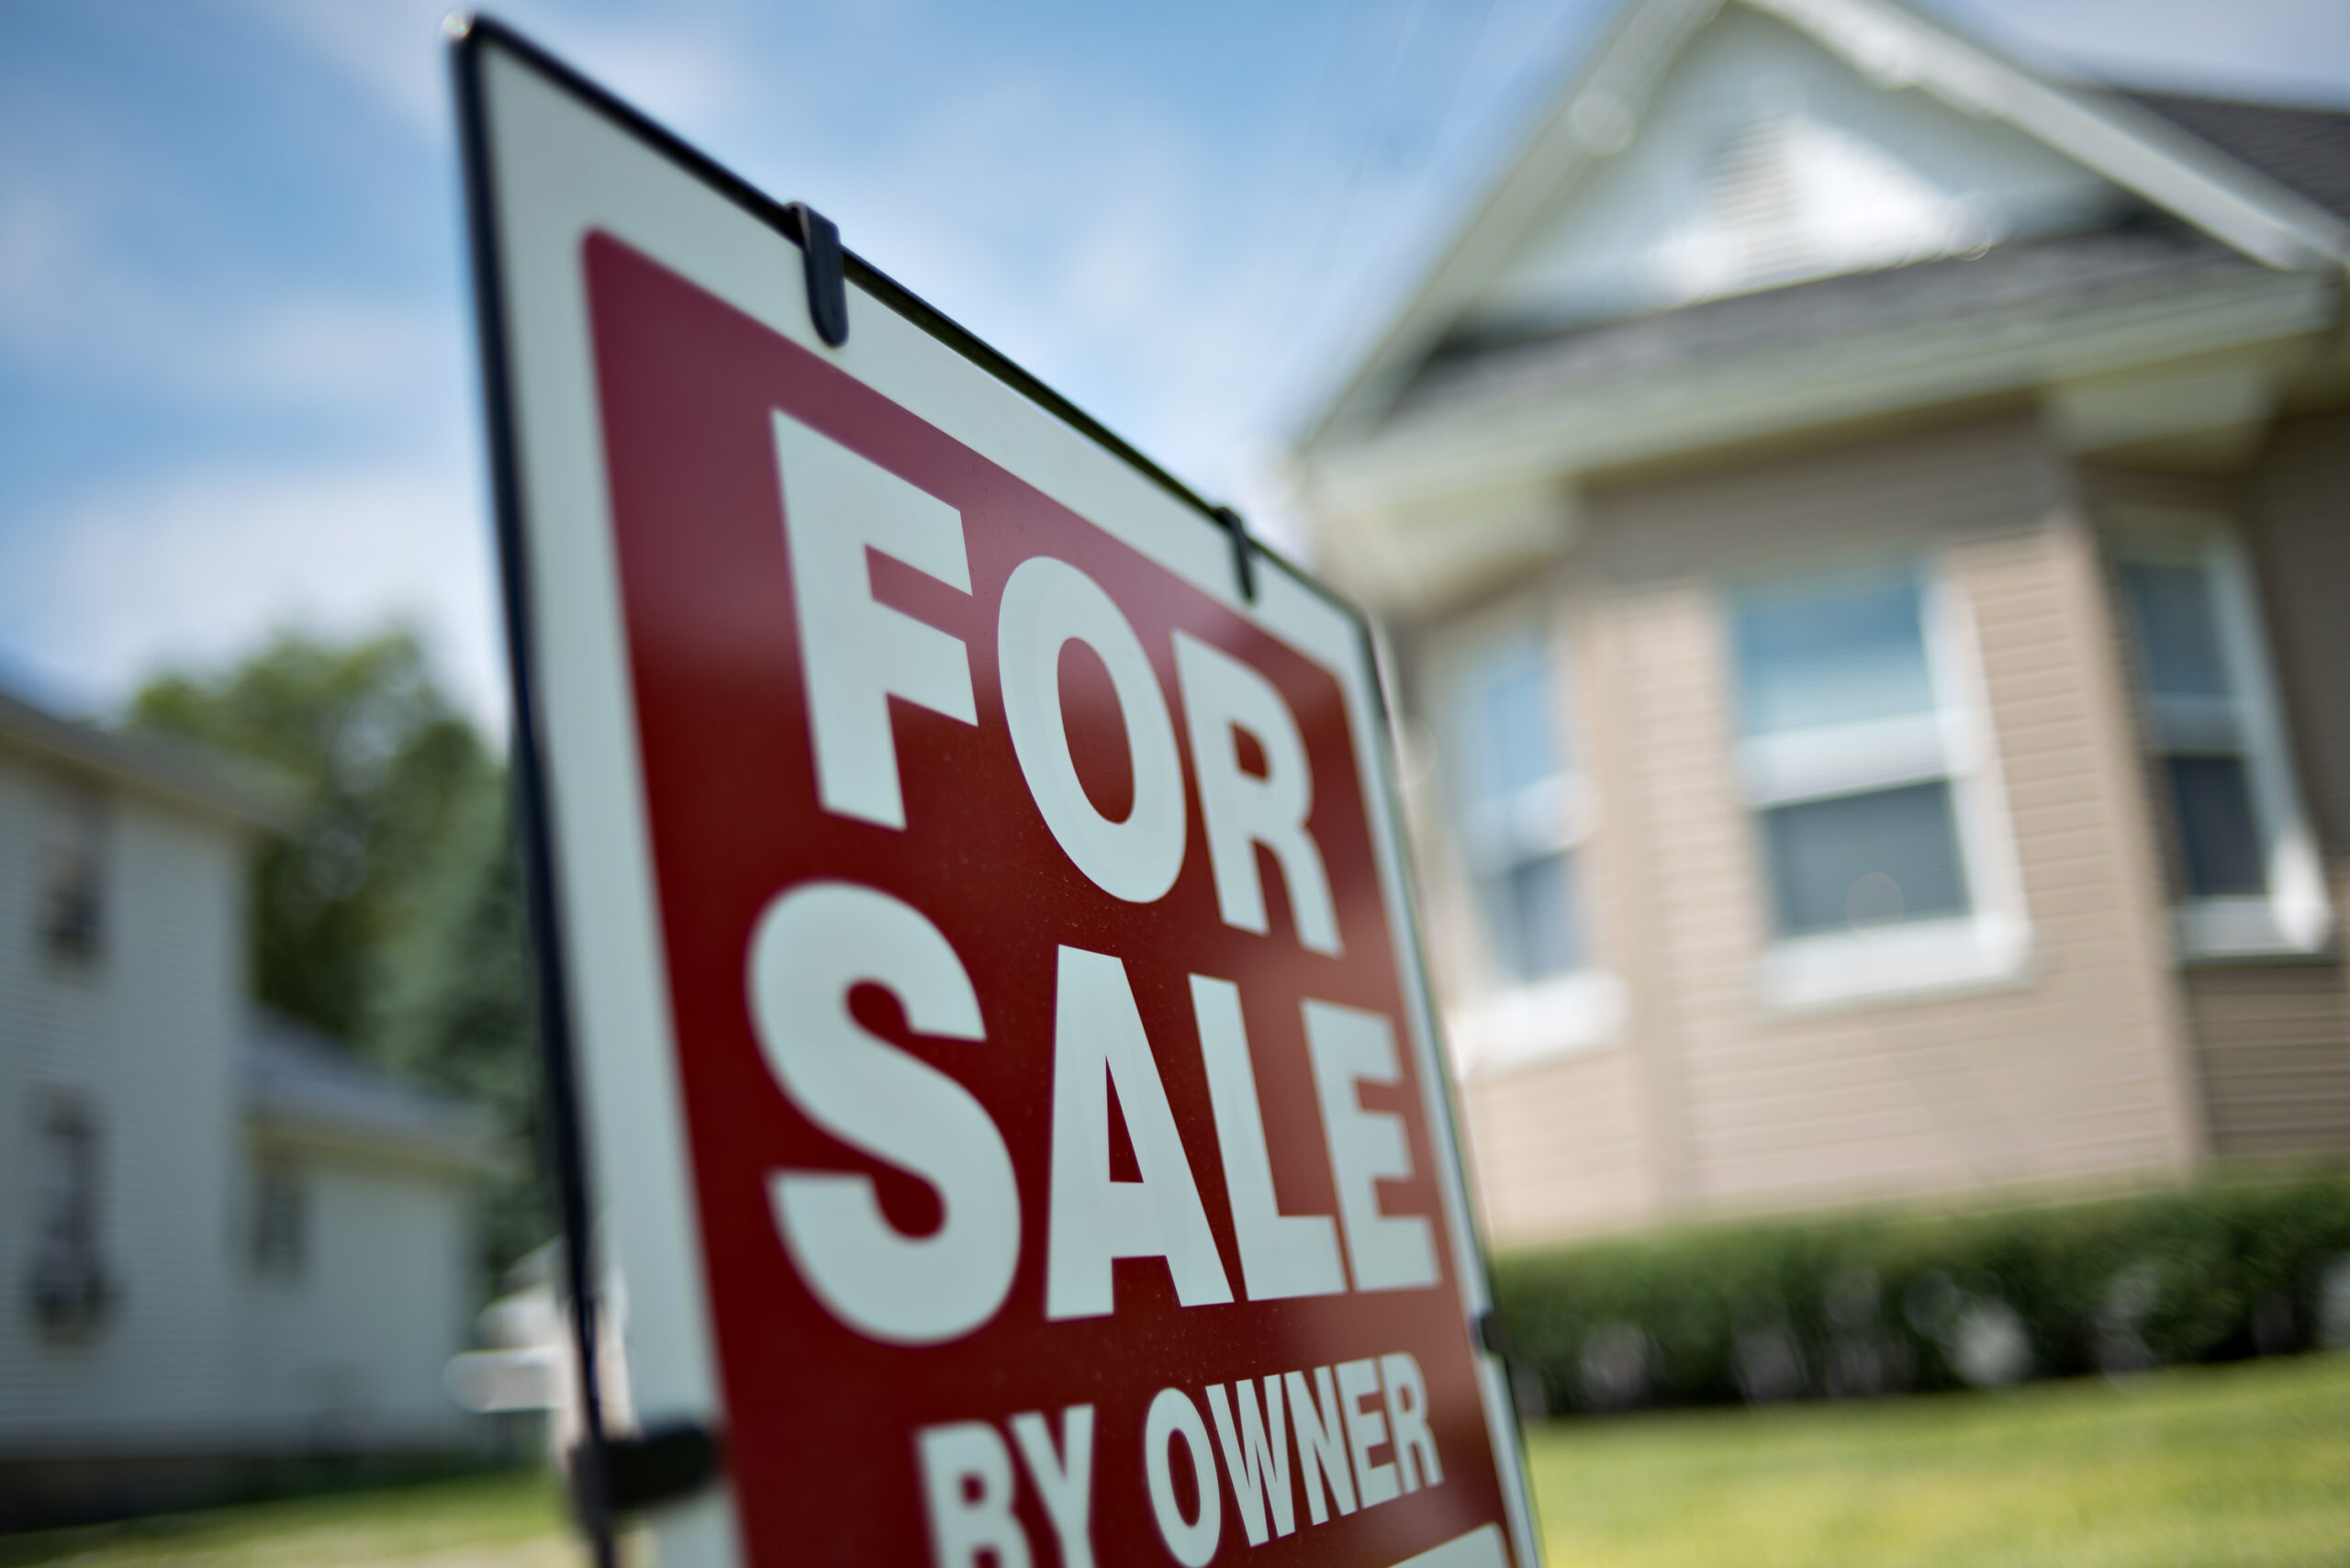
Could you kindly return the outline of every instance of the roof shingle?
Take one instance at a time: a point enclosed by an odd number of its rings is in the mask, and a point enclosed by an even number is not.
[[[2154,113],[2337,216],[2350,218],[2350,112],[2308,107],[2240,102],[2153,92],[2124,91],[2121,96]]]

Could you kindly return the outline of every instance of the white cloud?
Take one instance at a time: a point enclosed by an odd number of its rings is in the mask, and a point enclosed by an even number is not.
[[[490,541],[469,487],[457,475],[389,468],[296,472],[207,468],[90,497],[62,516],[13,534],[12,559],[0,559],[0,625],[16,658],[38,670],[48,684],[101,706],[117,701],[147,675],[165,666],[214,666],[241,655],[279,627],[347,637],[405,620],[427,636],[453,690],[485,722],[502,727],[506,703],[493,596]]]
[[[251,0],[254,7],[269,16],[300,42],[354,82],[410,129],[429,137],[445,137],[451,119],[444,65],[437,47],[442,19],[457,7],[440,0]]]
[[[495,8],[531,37],[659,119],[706,126],[744,100],[746,84],[738,51],[728,48],[729,18],[722,15],[625,22],[591,21],[576,17],[573,6],[524,0]],[[245,0],[248,5],[363,90],[410,130],[435,141],[447,140],[453,124],[442,30],[444,19],[464,8],[443,0]]]
[[[97,379],[137,391],[175,393],[214,403],[222,398],[375,413],[414,408],[426,399],[446,401],[462,387],[461,333],[444,301],[332,294],[317,288],[231,300],[170,276],[166,261],[151,254],[137,260],[106,239],[105,196],[73,196],[28,182],[0,190],[0,348],[71,380]]]

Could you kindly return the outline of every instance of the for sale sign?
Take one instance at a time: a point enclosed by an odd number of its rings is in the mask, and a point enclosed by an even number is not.
[[[1533,1561],[1501,1379],[1472,1332],[1485,1303],[1404,891],[1375,675],[1357,615],[1283,568],[1240,582],[1228,535],[1200,507],[861,263],[848,268],[846,342],[830,346],[812,322],[802,252],[767,204],[508,36],[476,27],[464,62],[520,701],[533,756],[599,1239],[626,1284],[624,1407],[648,1425],[685,1417],[723,1433],[725,1475],[698,1501],[660,1511],[666,1559],[756,1563],[1495,1565]]]

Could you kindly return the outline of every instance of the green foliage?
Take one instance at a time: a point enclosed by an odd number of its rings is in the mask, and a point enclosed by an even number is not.
[[[398,630],[343,647],[286,633],[226,673],[206,676],[173,673],[151,681],[134,698],[129,721],[136,727],[189,738],[270,763],[307,787],[305,816],[295,834],[264,849],[258,869],[255,918],[256,993],[262,1002],[348,1040],[366,1034],[382,960],[403,924],[416,918],[420,875],[470,797],[494,786],[495,767],[475,730],[434,683],[417,638]]]
[[[467,800],[422,878],[418,915],[391,947],[388,978],[377,1007],[379,1050],[395,1071],[481,1104],[493,1114],[510,1155],[509,1167],[484,1195],[480,1238],[485,1278],[491,1278],[553,1234],[557,1222],[543,1140],[542,1089],[538,1074],[527,927],[508,797],[502,787],[479,790]]]
[[[2308,1348],[2325,1313],[2326,1271],[2350,1252],[2350,1180],[2315,1177],[2290,1181],[2233,1181],[2104,1201],[1956,1215],[1855,1215],[1706,1226],[1497,1259],[1494,1286],[1518,1375],[1552,1410],[1884,1393],[2210,1361]]]
[[[149,683],[133,700],[131,723],[245,755],[274,766],[308,788],[297,831],[259,856],[254,902],[257,999],[357,1046],[398,1076],[481,1103],[496,1116],[510,1154],[485,1196],[482,1241],[485,1281],[550,1235],[555,1223],[540,1142],[540,1103],[523,912],[509,829],[506,773],[469,722],[433,680],[423,648],[410,633],[397,631],[345,645],[285,633],[225,672],[166,675]]]

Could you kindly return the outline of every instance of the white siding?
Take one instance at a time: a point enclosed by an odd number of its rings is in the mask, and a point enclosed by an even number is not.
[[[102,947],[95,964],[79,969],[50,956],[39,929],[41,847],[48,791],[64,776],[10,752],[0,755],[0,998],[6,1047],[0,1049],[0,1126],[5,1125],[6,1203],[0,1213],[0,1442],[15,1447],[33,1438],[99,1440],[131,1427],[171,1432],[216,1427],[236,1400],[233,1373],[219,1353],[234,1318],[229,1205],[240,1156],[239,1068],[246,961],[244,859],[237,834],[133,792],[106,791]],[[44,1109],[67,1096],[91,1112],[101,1137],[102,1253],[121,1294],[107,1321],[83,1342],[61,1344],[43,1337],[25,1305],[36,1135]]]
[[[442,1390],[442,1370],[448,1358],[465,1348],[468,1244],[464,1192],[454,1178],[406,1167],[334,1160],[290,1151],[283,1157],[298,1174],[306,1194],[306,1255],[302,1267],[286,1279],[254,1277],[248,1283],[241,1349],[249,1411],[261,1426],[327,1446],[372,1439],[448,1440],[459,1437],[464,1418]]]
[[[274,1284],[253,1275],[248,1227],[256,1149],[243,1088],[249,1003],[248,829],[160,795],[85,775],[0,739],[0,1461],[113,1454],[251,1451],[462,1440],[467,1422],[442,1392],[441,1367],[464,1343],[471,1286],[466,1178],[442,1168],[381,1162],[329,1140],[311,1140],[310,1262],[298,1285]],[[101,1256],[119,1295],[95,1329],[70,1340],[44,1334],[28,1305],[39,1128],[51,1105],[78,1105],[100,1132]],[[102,945],[95,963],[77,965],[52,955],[41,929],[44,834],[51,792],[66,782],[100,788],[104,801]]]

